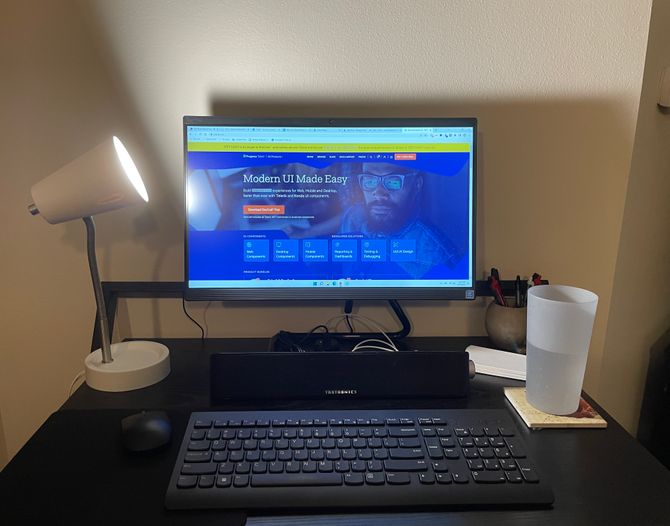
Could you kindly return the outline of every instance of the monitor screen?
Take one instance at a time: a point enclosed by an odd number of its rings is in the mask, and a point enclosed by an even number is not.
[[[216,117],[184,117],[186,231],[185,248],[186,295],[191,299],[432,299],[473,299],[475,286],[475,219],[476,119],[228,119]]]

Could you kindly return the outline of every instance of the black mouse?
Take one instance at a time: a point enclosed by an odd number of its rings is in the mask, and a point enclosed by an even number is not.
[[[121,436],[122,442],[126,449],[135,452],[146,452],[154,450],[170,442],[172,429],[170,421],[165,411],[145,411],[127,417],[121,420]]]

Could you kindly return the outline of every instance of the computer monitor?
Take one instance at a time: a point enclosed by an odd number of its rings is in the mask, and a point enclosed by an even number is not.
[[[476,118],[384,119],[237,119],[214,117],[184,117],[184,158],[186,207],[185,270],[186,298],[198,299],[475,299]]]

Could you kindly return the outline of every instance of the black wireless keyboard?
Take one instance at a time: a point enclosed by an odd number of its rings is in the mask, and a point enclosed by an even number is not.
[[[505,410],[404,410],[197,412],[191,416],[166,495],[166,508],[171,509],[223,508],[310,508],[415,506],[549,506],[554,500],[550,486],[527,456],[525,447]]]

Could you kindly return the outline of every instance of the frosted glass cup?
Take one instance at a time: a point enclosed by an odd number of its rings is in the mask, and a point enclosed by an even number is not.
[[[527,318],[527,368],[526,391],[528,402],[541,411],[552,414],[563,415],[574,413],[578,408],[598,299],[597,295],[589,291],[575,287],[560,285],[540,285],[528,289]]]

